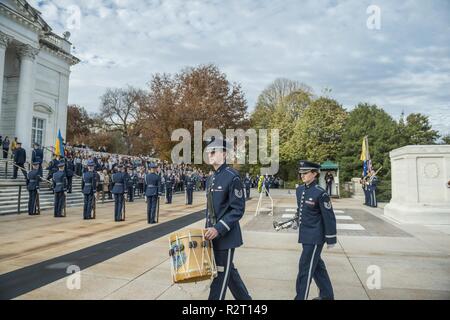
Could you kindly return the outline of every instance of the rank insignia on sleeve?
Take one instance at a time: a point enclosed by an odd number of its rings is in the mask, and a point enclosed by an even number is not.
[[[331,201],[329,202],[324,202],[324,207],[327,209],[331,209],[332,207]]]
[[[236,197],[241,198],[242,198],[243,194],[242,190],[235,189],[235,193]]]

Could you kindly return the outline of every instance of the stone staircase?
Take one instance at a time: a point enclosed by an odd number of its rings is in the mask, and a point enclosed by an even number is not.
[[[11,160],[0,159],[0,215],[11,214],[21,212],[27,212],[28,201],[29,197],[28,192],[26,189],[26,180],[19,168],[17,179],[12,179],[13,175],[13,166]],[[72,193],[67,193],[67,207],[74,206],[83,206],[83,195],[81,192],[81,178],[73,176]],[[53,209],[54,195],[49,185],[45,182],[40,182],[40,198],[41,210],[49,209]],[[46,178],[48,173],[44,168],[43,176]],[[20,206],[19,203],[19,192],[20,194]],[[24,167],[28,170],[27,165]]]

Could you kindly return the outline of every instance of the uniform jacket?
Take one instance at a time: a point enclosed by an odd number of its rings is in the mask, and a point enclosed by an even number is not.
[[[299,217],[298,223],[299,225],[299,243],[310,244],[322,244],[326,242],[328,244],[334,244],[337,242],[336,231],[336,221],[330,198],[326,191],[315,181],[308,185],[304,184],[299,186],[296,190],[297,204],[297,213]]]
[[[194,189],[195,181],[194,183],[194,179],[191,175],[191,177],[186,176],[184,180],[185,185],[186,189],[192,190]]]
[[[53,174],[53,184],[54,192],[61,192],[66,191],[67,187],[67,179],[66,175],[64,171],[57,171],[57,172]]]
[[[74,176],[75,166],[73,160],[67,160],[66,162],[65,169],[67,177],[72,177]]]
[[[212,175],[208,178],[206,191],[207,195],[206,227],[214,227],[220,233],[213,241],[214,248],[220,250],[224,250],[241,246],[243,243],[239,221],[242,217],[245,211],[245,199],[241,180],[237,171],[224,164]]]
[[[244,177],[244,185],[246,189],[247,187],[247,189],[251,187],[251,179],[246,177],[245,179]]]
[[[149,173],[145,175],[144,184],[145,182],[145,195],[148,196],[155,196],[160,194],[161,182],[161,178],[158,174],[154,173]]]
[[[96,192],[97,184],[97,173],[94,171],[89,171],[84,173],[83,172],[82,183],[82,193],[85,194],[91,194],[95,192]]]
[[[27,175],[27,190],[31,191],[39,189],[39,186],[40,178],[38,175],[38,170],[32,169]]]
[[[17,164],[21,164],[21,165],[25,163],[26,161],[26,153],[25,149],[21,148],[19,148],[14,151],[14,162]]]
[[[39,149],[33,149],[32,154],[32,162],[40,162],[42,165],[43,159],[43,150],[38,148]]]
[[[126,181],[125,177],[125,173],[121,172],[116,172],[118,173],[114,173],[111,177],[111,181],[113,185],[112,191],[110,191],[114,194],[123,194],[125,191],[125,185]]]

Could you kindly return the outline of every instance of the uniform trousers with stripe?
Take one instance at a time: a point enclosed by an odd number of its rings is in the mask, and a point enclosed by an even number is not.
[[[375,187],[371,187],[370,198],[370,206],[375,207],[377,207],[376,190],[376,188]]]
[[[226,250],[218,250],[214,249],[214,254],[216,263],[218,270],[218,275],[212,282],[210,289],[209,300],[224,300],[228,286],[233,296],[237,300],[250,300],[252,299],[239,274],[233,263],[234,252],[234,248]]]
[[[297,277],[296,288],[297,294],[295,298],[297,300],[307,300],[311,282],[313,278],[319,290],[319,297],[323,299],[334,299],[334,295],[332,285],[323,260],[321,258],[321,254],[324,244],[303,244],[303,250],[299,262],[299,272]]]
[[[193,189],[187,188],[186,191],[186,204],[191,205],[193,201]]]

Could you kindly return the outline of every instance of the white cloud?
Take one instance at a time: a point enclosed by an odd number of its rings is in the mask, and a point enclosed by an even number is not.
[[[100,97],[106,87],[119,87],[128,84],[145,87],[152,74],[159,72],[177,72],[183,67],[215,62],[227,75],[230,80],[241,83],[252,109],[259,93],[278,76],[306,82],[319,94],[324,87],[331,87],[334,97],[349,108],[361,101],[376,103],[396,117],[402,111],[429,114],[434,125],[444,132],[450,132],[449,109],[450,42],[448,38],[450,31],[450,3],[444,0],[426,1],[398,1],[378,0],[377,4],[381,10],[381,30],[370,30],[366,27],[368,0],[338,1],[330,0],[286,1],[233,0],[224,1],[156,0],[32,0],[32,4],[40,10],[49,24],[60,34],[66,29],[67,13],[64,8],[78,4],[82,13],[80,30],[73,30],[71,40],[76,48],[74,52],[84,62],[74,67],[71,77],[70,102],[80,104],[92,111],[97,110]]]

